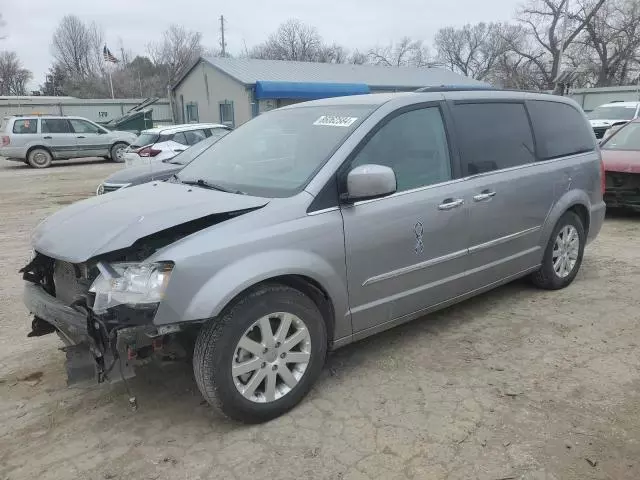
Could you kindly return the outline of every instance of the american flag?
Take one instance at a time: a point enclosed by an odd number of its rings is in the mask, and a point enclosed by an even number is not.
[[[110,51],[105,44],[103,51],[103,57],[105,62],[118,63],[119,61]]]

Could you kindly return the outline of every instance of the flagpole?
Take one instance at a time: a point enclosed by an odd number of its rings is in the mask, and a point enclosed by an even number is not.
[[[112,77],[111,68],[108,69],[109,73],[109,78],[110,82],[111,94],[112,99],[114,99],[114,90],[113,86]]]

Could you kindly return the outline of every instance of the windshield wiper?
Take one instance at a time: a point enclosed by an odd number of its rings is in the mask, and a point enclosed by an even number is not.
[[[195,185],[204,188],[220,191],[227,193],[239,194],[246,195],[246,193],[239,190],[229,189],[217,184],[209,182],[203,179],[199,179],[195,180],[181,180],[182,183],[188,185]]]

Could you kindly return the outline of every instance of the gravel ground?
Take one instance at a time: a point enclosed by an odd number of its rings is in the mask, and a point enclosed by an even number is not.
[[[640,216],[609,216],[599,238],[588,248],[581,272],[571,287],[559,292],[542,292],[518,282],[348,347],[332,354],[320,380],[308,398],[290,414],[261,426],[244,426],[217,418],[200,397],[188,365],[148,366],[130,384],[141,405],[137,412],[130,412],[123,384],[67,390],[60,341],[53,335],[27,340],[30,320],[21,302],[22,283],[17,271],[29,258],[29,234],[41,219],[66,204],[92,194],[98,182],[120,166],[103,162],[68,162],[43,171],[0,160],[0,241],[3,247],[0,267],[0,479],[243,479],[247,478],[404,479],[640,479],[640,266]]]

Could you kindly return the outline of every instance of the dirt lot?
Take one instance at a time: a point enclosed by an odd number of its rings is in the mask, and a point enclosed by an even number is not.
[[[187,364],[147,368],[130,383],[141,405],[137,413],[129,410],[123,385],[67,390],[60,341],[53,335],[27,340],[30,320],[20,301],[22,283],[17,271],[29,258],[29,233],[43,217],[77,199],[91,195],[99,181],[119,167],[109,163],[77,162],[38,172],[0,159],[0,425],[0,479],[243,479],[248,478],[405,479],[639,479],[640,467],[640,217],[624,216],[609,217],[598,240],[588,249],[580,275],[571,287],[561,292],[541,292],[520,282],[333,353],[312,395],[290,414],[262,426],[244,426],[218,419],[201,399]]]

